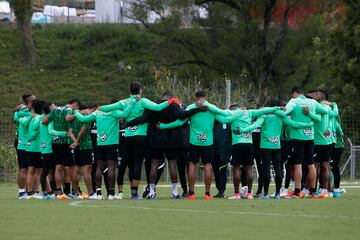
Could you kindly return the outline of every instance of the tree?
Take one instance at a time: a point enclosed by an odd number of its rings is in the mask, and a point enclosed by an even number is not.
[[[32,35],[31,22],[33,11],[33,0],[11,0],[10,3],[14,11],[16,18],[17,25],[17,29],[19,33],[20,41],[20,51],[21,59],[24,64],[31,65],[35,65],[36,59],[35,45],[34,44]]]

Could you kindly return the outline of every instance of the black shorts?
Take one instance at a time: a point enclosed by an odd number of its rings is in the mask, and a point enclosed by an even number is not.
[[[312,140],[300,140],[294,139],[293,142],[293,152],[291,160],[292,164],[297,165],[301,164],[305,166],[312,165],[314,162],[314,158],[313,160],[314,154],[314,141]]]
[[[334,148],[332,152],[330,163],[331,167],[338,167],[341,159],[341,157],[344,151],[344,148]]]
[[[96,153],[95,155],[96,161],[106,161],[110,160],[117,161],[118,159],[118,145],[114,144],[115,145],[111,145],[97,146],[96,149]]]
[[[25,168],[26,170],[29,166],[29,163],[27,153],[25,150],[17,150],[18,163],[19,169]]]
[[[55,162],[53,153],[46,153],[48,154],[43,154],[41,155],[42,159],[43,169],[54,170],[55,168]]]
[[[199,163],[200,159],[203,164],[211,163],[214,157],[214,147],[213,145],[207,146],[199,146],[190,144],[189,149],[189,161],[195,163]]]
[[[74,163],[71,152],[71,149],[70,149],[68,144],[52,144],[53,156],[55,160],[55,164],[58,165],[64,165],[62,166],[70,167],[74,165]]]
[[[28,158],[29,164],[30,167],[41,168],[43,167],[42,161],[41,152],[26,152]]]
[[[330,160],[331,155],[333,147],[332,143],[331,145],[315,145],[314,148],[314,162],[319,162],[317,163],[324,162],[329,162]]]
[[[75,165],[77,166],[92,165],[94,161],[94,155],[92,149],[77,149],[79,148],[75,149],[73,153],[74,161]]]
[[[239,144],[232,145],[232,156],[231,163],[233,166],[237,166],[244,165],[242,166],[248,165],[252,165],[254,164],[254,160],[253,147],[251,143],[237,143]]]
[[[177,148],[151,148],[150,154],[152,159],[162,160],[165,156],[167,160],[176,160],[178,156],[179,152],[179,149]]]

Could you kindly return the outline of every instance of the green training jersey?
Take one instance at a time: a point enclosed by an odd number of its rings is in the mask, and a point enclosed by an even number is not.
[[[52,153],[52,135],[50,135],[48,127],[48,124],[44,124],[41,120],[40,125],[40,135],[41,149],[41,153],[43,154],[47,154]],[[42,115],[42,117],[45,117],[45,115]]]
[[[15,112],[14,117],[14,121],[17,122],[18,122],[18,142],[17,149],[20,150],[26,150],[26,143],[28,136],[28,126],[31,120],[31,115],[33,114],[27,110],[25,111],[21,111]]]
[[[126,107],[124,111],[118,110],[107,112],[100,111],[100,110],[96,111],[89,115],[82,115],[79,111],[75,111],[75,115],[77,119],[81,122],[91,122],[96,121],[97,131],[97,145],[100,146],[119,144],[119,118],[124,118],[128,116],[134,107],[135,102],[133,102]]]
[[[297,128],[312,127],[313,123],[312,122],[306,123],[302,123],[296,122],[292,120],[287,116],[283,115],[282,111],[276,111],[276,112],[259,117],[255,123],[246,128],[243,129],[239,132],[247,132],[257,128],[261,126],[261,137],[260,148],[265,149],[281,149],[281,138],[282,130],[284,126],[288,126],[291,128]]]
[[[339,110],[337,105],[334,101],[332,104],[332,114],[329,116],[330,124],[331,135],[332,143],[337,143],[337,135],[336,124],[337,118],[339,115]]]
[[[204,105],[209,107],[209,111],[196,113],[196,114],[186,119],[182,120],[176,120],[175,122],[166,124],[160,123],[160,129],[164,129],[175,128],[183,125],[184,123],[189,122],[190,124],[190,144],[198,146],[209,146],[213,145],[213,140],[214,122],[220,115],[227,116],[231,114],[230,111],[222,110],[211,104],[204,100]],[[185,110],[190,110],[199,107],[195,104],[190,104]]]
[[[25,107],[21,107],[18,111],[14,112],[13,119],[15,123],[16,127],[15,134],[15,139],[17,139],[18,141],[19,135],[19,125],[20,127],[19,118],[21,118],[22,117],[31,115],[31,113],[30,113],[28,108],[24,106]]]
[[[309,115],[310,115],[315,116],[318,114],[326,114],[327,112],[318,102],[312,99],[307,98],[303,95],[296,98],[291,99],[286,106],[286,114],[290,115],[292,120],[302,123],[308,123],[312,121]],[[300,140],[314,140],[314,127],[308,127],[304,128],[290,128],[290,138]],[[308,116],[303,113],[304,106],[308,108],[310,112]]]
[[[341,119],[339,115],[336,119],[335,124],[336,132],[337,138],[336,136],[336,141],[335,148],[344,148],[345,146],[344,135],[343,130],[341,126]]]
[[[55,108],[54,108],[46,117],[48,121],[53,122],[53,127],[55,131],[62,132],[67,132],[68,130],[68,122],[66,121],[66,117],[67,115],[71,115],[73,111],[72,109],[66,106],[59,106]],[[71,139],[67,136],[54,136],[53,139],[53,143],[58,144],[69,144]]]
[[[90,134],[91,128],[91,122],[82,122],[78,119],[74,119],[69,125],[70,125],[69,128],[72,129],[72,130],[76,138],[84,126],[86,129],[85,135],[82,138],[80,142],[79,149],[92,149],[92,143]]]
[[[145,109],[153,111],[160,111],[169,106],[168,102],[166,101],[162,103],[157,104],[145,98],[141,98],[137,103],[135,99],[137,96],[132,94],[128,99],[122,100],[116,103],[108,105],[102,106],[100,108],[101,111],[106,111],[106,112],[114,110],[124,110],[124,108],[128,106],[131,102],[135,102],[133,109],[128,116],[124,117],[126,120],[128,122],[134,119],[142,116]],[[144,123],[136,126],[127,127],[125,131],[125,137],[138,136],[147,136],[148,123]]]
[[[28,139],[27,137],[26,147],[26,151],[31,152],[41,152],[41,148],[40,131],[40,123],[42,119],[42,115],[38,114],[35,114],[37,115],[33,116],[29,124]]]
[[[232,111],[232,115],[230,116],[224,117],[220,117],[218,120],[222,123],[231,123],[232,135],[232,145],[238,144],[241,143],[248,143],[252,144],[252,130],[257,129],[255,128],[251,129],[248,131],[243,131],[239,134],[235,134],[234,131],[239,131],[242,129],[249,127],[252,123],[253,118],[256,118],[261,116],[262,115],[270,113],[280,109],[279,107],[274,107],[272,108],[266,108],[255,110],[256,109],[249,110],[245,110],[237,109]]]
[[[324,108],[325,108],[327,113],[322,115],[320,121],[314,120],[314,144],[317,145],[328,145],[332,143],[331,133],[330,124],[330,120],[329,115],[332,110],[328,105],[321,103]]]

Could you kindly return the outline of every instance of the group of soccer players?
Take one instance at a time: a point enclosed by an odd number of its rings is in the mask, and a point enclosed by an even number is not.
[[[52,103],[37,99],[33,94],[26,94],[22,96],[23,103],[16,106],[14,113],[14,120],[17,125],[15,146],[17,150],[19,167],[18,176],[19,199],[79,199],[100,200],[105,198],[101,192],[103,179],[107,192],[107,200],[123,199],[124,176],[127,168],[131,192],[131,199],[156,199],[156,187],[164,168],[164,161],[168,162],[172,188],[172,199],[186,198],[191,200],[196,199],[195,186],[197,167],[203,166],[205,189],[204,199],[210,200],[214,197],[225,198],[228,167],[230,162],[233,170],[234,194],[227,199],[252,199],[256,197],[263,199],[276,198],[319,198],[340,197],[340,180],[339,163],[344,147],[343,135],[338,107],[335,102],[329,102],[327,92],[320,90],[313,90],[305,94],[301,87],[293,87],[290,102],[280,101],[274,97],[267,97],[264,106],[259,109],[250,109],[233,103],[229,109],[223,110],[208,102],[205,91],[200,90],[195,93],[195,102],[186,107],[169,92],[165,92],[159,101],[153,102],[141,96],[142,88],[140,82],[132,82],[130,86],[130,97],[104,106],[83,106],[78,99],[73,99],[63,106],[56,106]],[[256,163],[258,175],[258,190],[253,194],[252,188],[254,159]],[[271,162],[275,173],[275,195],[269,196],[269,188],[271,177]],[[138,192],[142,171],[145,162],[146,182],[142,195]],[[210,193],[213,172],[218,193],[213,197]],[[82,175],[87,193],[78,186]],[[180,196],[178,189],[178,176],[183,191]],[[293,182],[293,189],[289,192],[290,182]]]

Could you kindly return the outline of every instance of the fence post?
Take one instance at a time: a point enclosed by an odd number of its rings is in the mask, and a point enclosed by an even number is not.
[[[230,106],[231,102],[231,80],[226,79],[225,81],[226,87],[225,92],[226,90],[225,95],[225,106],[227,110]]]
[[[356,151],[354,146],[351,146],[351,155],[350,170],[350,178],[351,180],[355,180],[355,163],[356,155]]]

